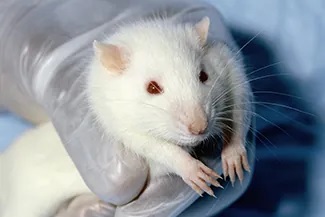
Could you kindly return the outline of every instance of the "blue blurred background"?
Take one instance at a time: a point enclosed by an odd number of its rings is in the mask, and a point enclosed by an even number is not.
[[[325,136],[323,136],[325,119],[323,112],[325,108],[325,58],[325,1],[321,0],[290,1],[280,0],[208,0],[214,3],[224,16],[231,29],[238,44],[242,46],[255,36],[258,36],[243,49],[249,77],[256,97],[257,137],[257,162],[253,180],[249,189],[239,200],[221,214],[222,217],[303,217],[325,217],[325,211],[325,157]],[[31,126],[11,114],[4,112],[0,112],[0,152],[16,137]]]
[[[243,49],[247,64],[249,77],[254,80],[252,85],[257,101],[257,122],[257,162],[253,180],[249,189],[236,203],[224,212],[221,216],[262,217],[266,216],[289,217],[325,217],[325,211],[325,151],[324,123],[325,97],[325,41],[325,1],[321,0],[296,1],[274,0],[244,0],[208,0],[217,6],[233,30],[236,41],[241,46],[258,34],[257,38]],[[250,72],[272,64],[276,64],[252,74]]]

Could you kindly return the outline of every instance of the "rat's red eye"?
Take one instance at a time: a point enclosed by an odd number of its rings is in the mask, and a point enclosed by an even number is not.
[[[147,87],[147,92],[151,94],[159,94],[163,92],[162,88],[160,87],[156,81],[150,81]]]
[[[199,78],[199,80],[203,83],[208,80],[208,75],[205,71],[201,70],[203,71],[200,71]]]

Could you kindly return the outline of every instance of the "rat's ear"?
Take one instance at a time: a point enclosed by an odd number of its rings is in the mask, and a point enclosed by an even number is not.
[[[109,72],[118,73],[122,73],[125,69],[127,65],[127,62],[126,53],[122,48],[112,44],[107,44],[94,40],[93,45],[94,51],[96,56],[101,63]]]
[[[195,29],[199,36],[201,45],[203,46],[206,43],[208,35],[210,23],[210,21],[209,17],[205,16],[199,22],[195,24]]]

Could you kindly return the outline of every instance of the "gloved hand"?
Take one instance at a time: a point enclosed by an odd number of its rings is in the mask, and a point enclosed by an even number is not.
[[[217,10],[212,6],[203,2],[192,0],[165,1],[143,0],[134,1],[130,0],[63,0],[50,0],[37,2],[29,0],[3,0],[0,7],[0,74],[1,78],[0,101],[8,108],[36,123],[43,122],[50,118],[69,154],[84,180],[91,190],[105,202],[120,206],[114,211],[116,216],[174,216],[178,215],[189,216],[201,215],[208,213],[215,214],[230,204],[241,195],[250,181],[251,175],[246,175],[242,186],[229,187],[224,190],[214,189],[219,199],[207,197],[197,200],[199,196],[193,191],[178,177],[167,177],[154,181],[149,181],[146,185],[148,170],[146,164],[138,158],[118,151],[109,135],[103,133],[103,129],[98,126],[87,105],[87,100],[83,93],[83,75],[85,64],[84,59],[92,49],[92,41],[102,34],[114,31],[114,26],[121,22],[127,22],[142,17],[151,17],[159,13],[183,21],[196,22],[204,16],[209,16],[211,21],[210,33],[216,41],[220,40],[233,47],[233,42],[227,30],[224,26]],[[213,156],[202,156],[203,161],[218,172],[222,173],[217,150],[213,150]],[[248,155],[252,170],[255,149],[253,143],[248,143]],[[188,213],[195,210],[196,214]],[[211,150],[204,153],[212,153]]]
[[[147,172],[145,164],[132,156],[124,157],[122,153],[117,153],[109,137],[103,137],[102,129],[97,126],[87,107],[82,92],[80,63],[86,41],[92,41],[94,37],[85,37],[85,40],[79,39],[92,30],[110,20],[109,16],[105,17],[101,1],[93,6],[87,1],[50,1],[42,2],[17,0],[2,2],[0,9],[0,22],[2,27],[0,31],[1,42],[0,46],[1,98],[6,106],[36,123],[43,122],[50,118],[73,161],[91,190],[104,200],[117,204],[122,204],[126,203],[135,197],[143,187],[147,176]],[[89,20],[81,21],[80,18],[90,11],[99,11],[103,16]],[[81,22],[75,22],[78,18]]]

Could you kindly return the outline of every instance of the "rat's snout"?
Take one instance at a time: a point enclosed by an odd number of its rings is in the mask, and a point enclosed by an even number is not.
[[[204,133],[207,127],[207,122],[205,121],[197,121],[195,122],[194,122],[188,126],[189,132],[195,135],[205,134]]]
[[[185,111],[180,117],[180,121],[186,126],[188,130],[191,134],[196,135],[204,134],[208,126],[208,122],[206,113],[205,112],[201,106],[197,106],[192,109],[185,109]]]

